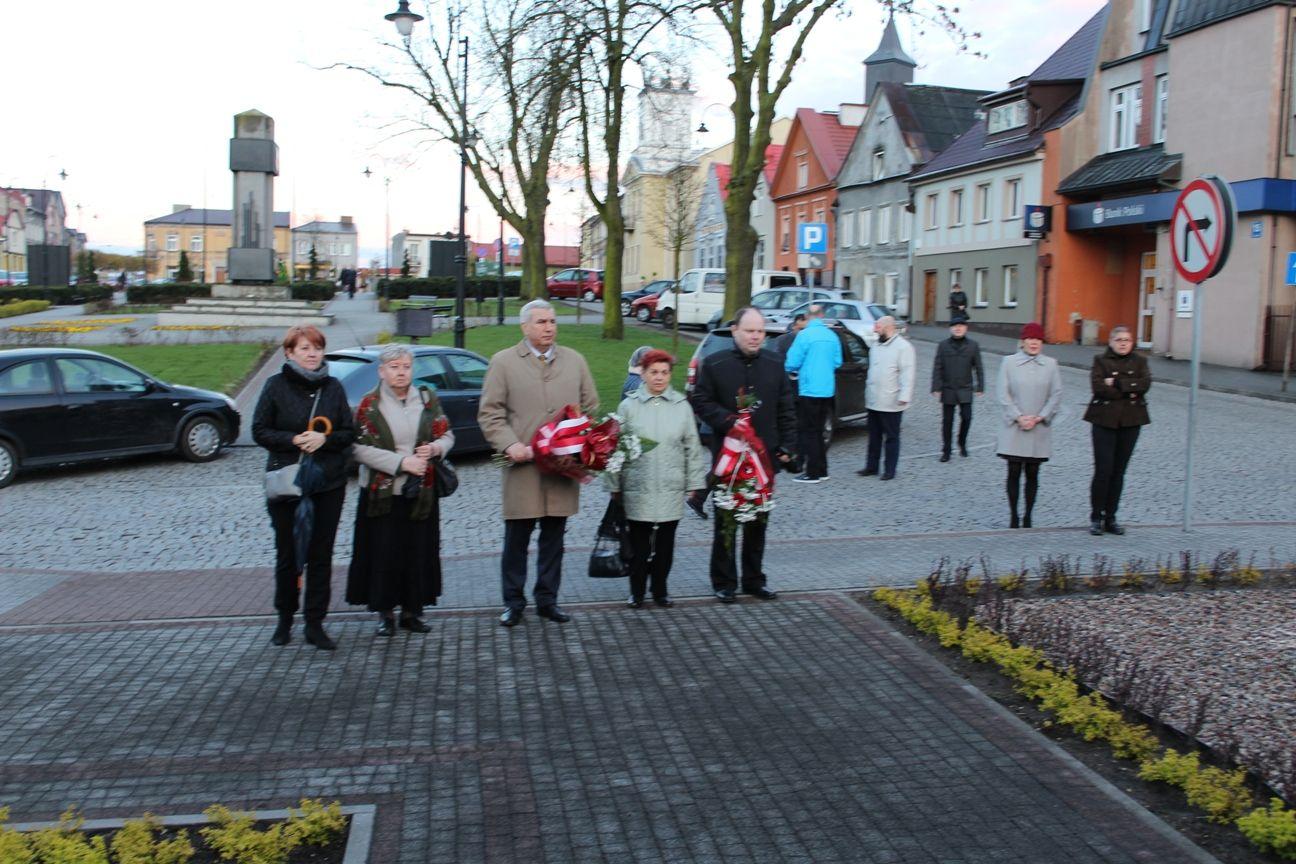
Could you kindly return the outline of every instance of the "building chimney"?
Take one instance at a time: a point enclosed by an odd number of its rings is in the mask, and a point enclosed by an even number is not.
[[[353,221],[353,217],[348,215],[344,215],[340,217],[340,222],[343,224],[351,224]]]
[[[191,205],[187,204],[173,204],[172,214],[191,209]]]

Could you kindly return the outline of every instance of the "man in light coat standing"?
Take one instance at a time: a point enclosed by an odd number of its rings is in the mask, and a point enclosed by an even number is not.
[[[915,352],[909,341],[899,334],[894,317],[885,316],[875,321],[874,330],[878,337],[877,343],[870,348],[868,374],[865,392],[869,432],[867,466],[856,473],[862,476],[878,475],[881,462],[881,480],[894,479],[899,455],[901,422],[904,412],[912,402],[916,371]],[[885,442],[885,461],[880,460]]]
[[[504,470],[502,505],[505,529],[501,567],[504,610],[499,623],[509,628],[523,621],[528,544],[538,521],[540,528],[534,597],[538,615],[561,624],[571,619],[558,605],[566,517],[576,514],[579,504],[579,485],[575,480],[541,473],[533,463],[534,454],[530,443],[537,429],[569,404],[578,405],[589,415],[597,408],[598,398],[592,375],[584,358],[577,351],[556,345],[557,324],[554,309],[546,300],[533,300],[521,308],[520,317],[523,340],[516,345],[498,352],[491,359],[484,382],[478,414],[479,425],[494,450],[507,456],[512,464]]]
[[[841,340],[825,323],[823,305],[813,304],[809,307],[806,327],[796,338],[786,356],[785,368],[788,373],[796,375],[798,398],[798,448],[805,458],[803,473],[793,478],[796,482],[817,483],[829,478],[823,430],[833,411],[836,371],[843,363]]]

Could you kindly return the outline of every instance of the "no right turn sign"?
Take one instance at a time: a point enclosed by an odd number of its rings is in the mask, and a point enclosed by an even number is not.
[[[1235,208],[1230,187],[1220,178],[1210,175],[1195,179],[1185,187],[1176,200],[1171,221],[1171,243],[1175,267],[1185,280],[1198,284],[1216,274],[1226,262],[1232,240],[1235,217]]]

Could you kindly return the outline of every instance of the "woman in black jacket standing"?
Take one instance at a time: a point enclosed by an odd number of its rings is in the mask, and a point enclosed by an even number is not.
[[[355,436],[354,421],[341,382],[330,376],[324,359],[325,337],[315,326],[297,325],[288,330],[282,343],[286,361],[281,372],[267,379],[255,410],[252,426],[253,441],[268,451],[267,472],[296,462],[305,454],[311,454],[324,477],[318,492],[313,493],[314,519],[305,564],[305,640],[321,650],[334,650],[335,644],[321,626],[329,606],[334,542],[345,494],[347,457]],[[266,502],[275,534],[276,555],[274,604],[280,618],[271,643],[285,646],[291,639],[292,619],[298,608],[302,568],[298,568],[293,531],[298,498]]]
[[[1111,330],[1108,349],[1095,357],[1091,373],[1093,397],[1083,418],[1092,424],[1094,473],[1091,485],[1090,533],[1095,536],[1107,533],[1122,535],[1126,530],[1115,520],[1126,470],[1139,436],[1141,426],[1150,422],[1144,395],[1151,386],[1151,378],[1146,359],[1133,351],[1133,334],[1128,327],[1118,326]]]

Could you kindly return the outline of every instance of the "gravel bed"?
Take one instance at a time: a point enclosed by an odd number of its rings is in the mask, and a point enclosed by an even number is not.
[[[1296,798],[1296,590],[1289,588],[1256,589],[1009,600],[999,623],[1010,639],[1042,649],[1055,662],[1076,668],[1080,679],[1116,700],[1163,721],[1255,771],[1289,800]]]

